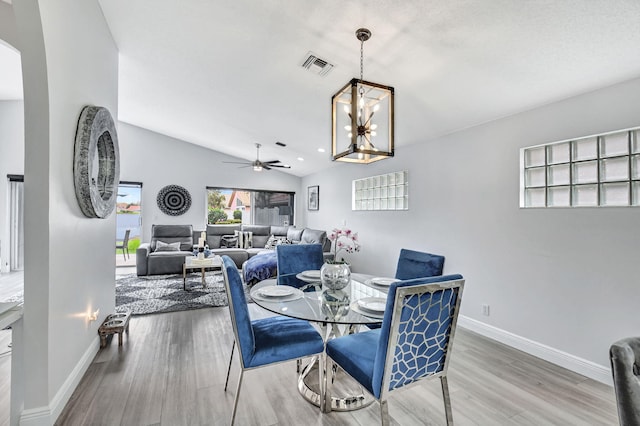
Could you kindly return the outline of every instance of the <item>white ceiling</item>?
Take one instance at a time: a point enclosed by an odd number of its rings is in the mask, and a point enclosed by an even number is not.
[[[350,79],[359,75],[359,43],[353,32],[360,27],[368,27],[374,35],[365,45],[364,78],[396,87],[396,146],[419,142],[585,92],[640,76],[640,2],[636,0],[367,0],[284,1],[223,0],[99,0],[120,52],[119,120],[246,159],[254,159],[256,142],[262,143],[261,160],[279,159],[292,165],[291,173],[302,176],[330,166],[330,97]],[[303,70],[300,65],[309,50],[336,66],[325,78]],[[4,93],[5,78],[0,75],[0,94]],[[275,145],[276,140],[287,144],[286,149]],[[328,152],[316,152],[320,146]]]

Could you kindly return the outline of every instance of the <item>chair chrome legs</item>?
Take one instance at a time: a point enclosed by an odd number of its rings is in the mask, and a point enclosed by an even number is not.
[[[381,423],[382,426],[389,426],[390,424],[389,414],[388,409],[388,403],[386,399],[384,400],[380,399],[382,400],[379,400],[380,409]]]
[[[232,412],[231,421],[231,426],[235,425],[234,424],[237,406],[238,404],[239,397],[242,381],[244,371],[241,369],[238,381],[236,392],[234,399],[234,403]]]
[[[236,411],[239,398],[239,395],[241,387],[243,375],[243,369],[241,368],[236,390],[236,394],[235,394],[233,407],[231,419],[231,425],[233,425],[235,420]],[[231,352],[225,383],[224,391],[226,392],[228,384],[232,362],[236,343],[235,339],[234,339]]]
[[[447,424],[449,426],[453,426],[452,410],[449,393],[447,377],[443,375],[444,376],[440,376],[441,383],[443,396],[444,405]]]
[[[232,362],[235,346],[235,340],[234,340],[232,345],[232,349],[230,357],[230,359],[228,367],[227,375],[226,377],[224,391],[226,392],[231,368]]]

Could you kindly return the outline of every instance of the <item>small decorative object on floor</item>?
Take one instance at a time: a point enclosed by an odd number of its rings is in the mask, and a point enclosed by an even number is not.
[[[127,335],[129,334],[129,328],[130,310],[125,312],[112,314],[107,316],[98,330],[100,338],[100,347],[103,348],[106,346],[106,337],[113,334],[118,333],[118,337],[119,347],[123,344],[122,334],[126,331]]]

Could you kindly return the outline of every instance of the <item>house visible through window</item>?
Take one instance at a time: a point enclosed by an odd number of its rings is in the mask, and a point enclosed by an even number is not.
[[[217,188],[209,187],[207,191],[207,216],[209,224],[224,223],[239,223],[259,225],[293,225],[294,199],[294,193],[286,192],[266,191],[226,188]]]

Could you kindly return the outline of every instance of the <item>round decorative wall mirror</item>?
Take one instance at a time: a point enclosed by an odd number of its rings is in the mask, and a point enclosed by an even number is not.
[[[105,107],[87,106],[82,110],[79,120],[76,135],[74,151],[74,181],[76,197],[81,210],[85,216],[92,218],[107,218],[116,207],[117,186],[119,182],[119,149],[115,125],[110,113]]]
[[[157,197],[157,204],[161,211],[168,215],[177,216],[184,214],[191,207],[191,196],[186,188],[176,185],[168,185],[160,190]]]

